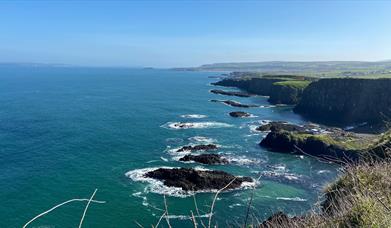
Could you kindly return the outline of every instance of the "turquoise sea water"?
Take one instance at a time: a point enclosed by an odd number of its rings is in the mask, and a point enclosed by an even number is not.
[[[162,70],[97,68],[1,67],[0,75],[0,227],[20,227],[36,215],[64,201],[75,198],[89,198],[97,187],[96,200],[106,201],[105,204],[91,204],[84,222],[85,227],[136,227],[135,220],[146,227],[156,223],[162,213],[158,208],[163,208],[163,195],[158,193],[171,193],[154,184],[135,181],[124,175],[129,171],[163,166],[176,167],[199,167],[224,170],[236,175],[245,175],[256,178],[262,173],[274,173],[280,176],[272,180],[261,178],[260,183],[254,193],[254,201],[250,215],[262,221],[278,209],[292,214],[305,213],[317,199],[324,185],[335,178],[338,166],[322,163],[310,158],[268,152],[257,146],[265,133],[256,133],[250,130],[262,120],[283,120],[302,124],[305,120],[294,114],[290,107],[252,108],[247,110],[258,117],[239,119],[231,118],[227,113],[240,109],[208,101],[212,99],[231,99],[245,103],[268,105],[267,98],[261,97],[246,98],[226,97],[207,92],[213,87],[209,85],[219,73],[185,72]],[[230,165],[210,166],[177,162],[169,153],[170,149],[193,143],[201,140],[214,141],[222,147],[216,152],[226,155],[235,163]],[[242,223],[246,212],[246,206],[252,190],[241,190],[224,193],[219,196],[214,217],[220,225]],[[30,227],[78,227],[86,202],[73,202],[57,209],[32,223]],[[193,197],[167,196],[171,224],[191,228],[190,211],[195,212]],[[196,197],[201,215],[207,214],[214,194],[200,192]],[[205,128],[176,130],[168,127],[169,122],[201,122]],[[204,118],[184,118],[189,114],[206,115]]]

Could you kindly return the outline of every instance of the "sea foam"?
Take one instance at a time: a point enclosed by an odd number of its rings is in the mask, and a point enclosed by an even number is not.
[[[165,128],[178,130],[181,129],[195,129],[214,128],[222,128],[233,127],[233,125],[225,123],[217,122],[169,122],[161,126]]]

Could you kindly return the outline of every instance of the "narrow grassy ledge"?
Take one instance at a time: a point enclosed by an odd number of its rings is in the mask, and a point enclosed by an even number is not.
[[[311,82],[306,80],[290,80],[286,81],[276,82],[272,85],[281,86],[283,86],[295,89],[303,89],[307,87]]]

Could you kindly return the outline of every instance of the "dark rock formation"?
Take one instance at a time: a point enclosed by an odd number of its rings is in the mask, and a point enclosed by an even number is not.
[[[316,121],[327,123],[333,123],[345,125],[366,122],[370,124],[386,121],[391,118],[391,79],[346,79],[322,79],[316,82],[311,83],[304,91],[299,104],[295,107],[294,111]]]
[[[290,132],[283,130],[276,131],[272,131],[261,141],[260,145],[274,152],[291,153],[310,155],[322,158],[333,161],[338,162],[337,160],[341,160],[343,162],[349,161],[353,161],[357,160],[360,156],[360,151],[348,148],[345,148],[335,141],[331,139],[329,135],[311,135],[306,133],[294,132]]]
[[[151,178],[163,181],[164,185],[171,187],[177,187],[181,188],[186,191],[189,191],[220,189],[224,188],[227,185],[233,180],[234,180],[225,190],[235,189],[240,187],[243,182],[254,182],[250,177],[236,177],[228,173],[221,171],[202,170],[198,170],[186,168],[175,168],[171,169],[163,168],[159,168],[159,169],[146,173],[145,176]]]
[[[211,93],[230,96],[245,97],[249,97],[253,95],[247,93],[234,91],[227,91],[214,89],[209,91],[211,92]]]
[[[262,125],[256,128],[257,131],[277,131],[281,130],[292,131],[303,131],[307,130],[303,127],[285,122],[281,121],[277,121],[275,122],[271,122],[264,125]]]
[[[184,146],[177,150],[177,152],[190,151],[192,152],[197,151],[204,150],[202,151],[215,150],[218,148],[217,145],[213,144],[205,144],[207,145],[201,144],[201,145],[197,145],[191,146],[192,145],[186,146]]]
[[[245,112],[237,111],[235,112],[231,112],[228,114],[232,117],[249,117],[252,115],[250,114]]]
[[[204,164],[212,165],[217,164],[227,164],[228,162],[228,160],[217,154],[203,154],[199,155],[187,155],[179,159],[181,161],[192,161]]]
[[[217,100],[211,100],[211,102],[219,102],[229,105],[233,107],[245,108],[258,107],[257,105],[252,105],[242,104],[238,102],[229,100],[223,100],[225,101]]]
[[[273,104],[284,104],[293,105],[299,103],[300,100],[304,90],[307,85],[309,84],[308,81],[287,81],[285,82],[281,82],[275,83],[273,84],[273,88],[270,93],[270,97],[268,101]],[[289,83],[293,83],[290,86]],[[294,85],[298,84],[298,86]]]
[[[248,93],[265,96],[269,96],[271,93],[273,87],[273,83],[278,82],[284,81],[283,79],[279,79],[275,78],[272,79],[268,78],[228,78],[211,84],[215,85],[229,87],[235,87],[243,90],[248,92]]]

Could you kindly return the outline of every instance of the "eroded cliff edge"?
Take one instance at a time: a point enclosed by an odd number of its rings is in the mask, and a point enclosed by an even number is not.
[[[300,101],[294,109],[294,111],[312,120],[319,122],[341,124],[358,124],[367,122],[369,124],[381,124],[391,119],[391,79],[363,79],[345,78],[343,79],[322,79],[312,83],[304,90]]]

